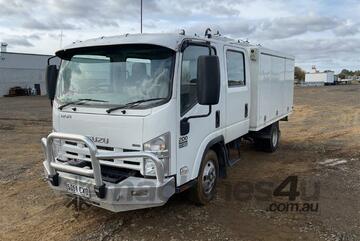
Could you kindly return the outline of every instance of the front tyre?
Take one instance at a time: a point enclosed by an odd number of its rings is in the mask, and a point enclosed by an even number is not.
[[[216,191],[216,186],[219,174],[219,167],[217,154],[213,150],[209,150],[205,155],[201,163],[196,185],[190,189],[190,199],[194,202],[199,205],[204,205],[210,202],[214,198]]]

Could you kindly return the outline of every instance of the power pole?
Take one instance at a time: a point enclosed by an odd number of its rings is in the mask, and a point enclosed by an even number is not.
[[[141,29],[141,34],[143,31],[143,25],[142,27],[143,23],[142,24],[143,20],[143,0],[141,0],[141,14],[140,19],[141,17],[140,21],[141,27],[140,25]]]

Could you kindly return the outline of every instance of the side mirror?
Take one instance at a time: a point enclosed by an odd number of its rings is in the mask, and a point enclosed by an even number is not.
[[[56,65],[48,65],[46,71],[46,76],[47,92],[48,96],[51,101],[54,100],[56,90],[57,78],[58,74],[58,70]]]
[[[180,123],[180,135],[187,135],[190,130],[190,126],[189,119],[202,118],[210,116],[212,109],[212,105],[216,105],[219,101],[220,91],[220,71],[219,60],[217,56],[199,56],[197,64],[197,91],[198,103],[201,105],[209,105],[209,110],[207,114],[191,116],[182,119]]]
[[[208,54],[203,56],[199,56],[197,64],[197,91],[198,103],[201,105],[213,105],[218,104],[219,100],[220,92],[220,69],[218,56],[213,55],[209,56]]]

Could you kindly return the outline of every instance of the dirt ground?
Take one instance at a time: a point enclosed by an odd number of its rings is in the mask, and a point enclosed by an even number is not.
[[[72,205],[67,207],[70,198],[53,193],[43,179],[42,163],[43,155],[40,145],[40,138],[47,135],[51,129],[51,120],[49,102],[45,97],[30,97],[0,98],[0,225],[0,240],[271,240],[360,240],[360,85],[295,88],[295,104],[294,113],[287,122],[281,122],[282,137],[280,149],[272,154],[257,152],[249,141],[242,141],[241,160],[228,170],[228,178],[219,181],[217,198],[207,206],[200,207],[194,205],[186,199],[184,194],[175,196],[163,207],[120,213],[113,213],[94,207],[84,207],[80,211]],[[289,203],[286,197],[272,197],[272,190],[289,176],[298,176],[298,186],[304,187],[295,201],[301,204],[307,202],[318,205],[318,210],[313,212],[279,211],[267,210],[272,202]],[[264,183],[268,186],[269,196],[260,195],[259,188]],[[306,192],[308,196],[317,190],[318,195],[309,200],[302,196]]]

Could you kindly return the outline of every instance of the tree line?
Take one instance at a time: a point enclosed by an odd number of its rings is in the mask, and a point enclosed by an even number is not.
[[[348,77],[349,76],[360,76],[360,70],[353,71],[345,69],[344,69],[337,75],[340,79],[344,79]]]
[[[349,76],[360,76],[360,70],[353,71],[345,69],[344,69],[339,73],[337,75],[340,79],[344,79],[348,77]],[[304,70],[297,66],[295,66],[294,75],[295,73],[295,79],[298,80],[305,80],[305,76],[306,72]],[[326,72],[325,70],[324,72]]]

